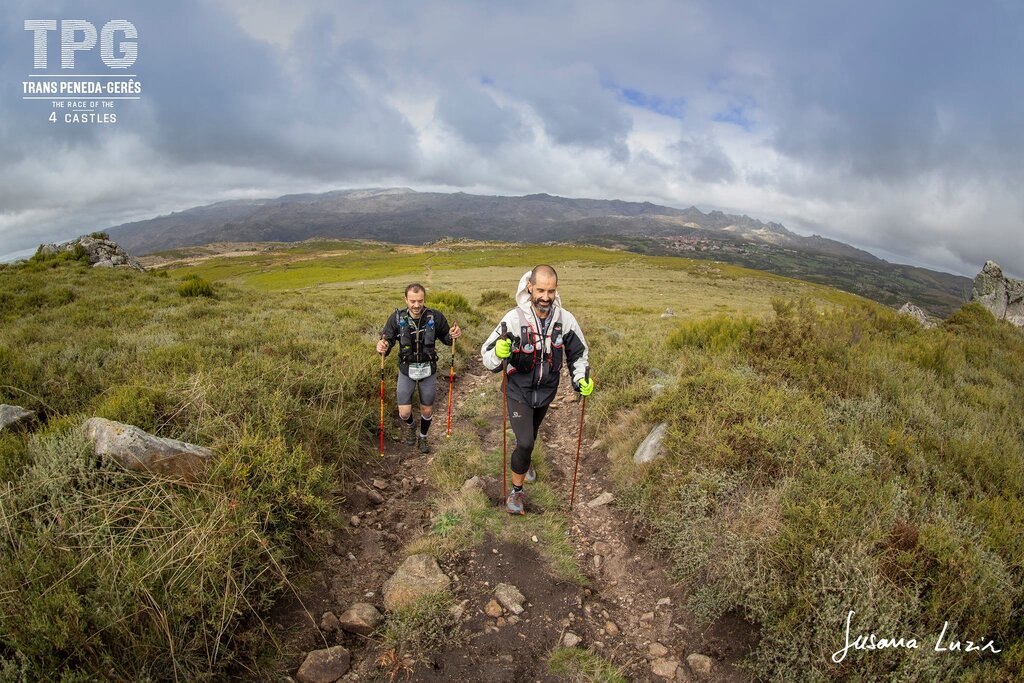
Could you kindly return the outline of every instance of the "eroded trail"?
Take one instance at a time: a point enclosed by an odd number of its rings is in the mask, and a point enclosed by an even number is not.
[[[410,670],[403,666],[381,667],[377,659],[388,654],[378,634],[365,637],[337,627],[328,613],[339,616],[355,602],[370,603],[382,612],[381,587],[403,559],[406,545],[430,533],[437,517],[431,502],[437,491],[431,478],[433,454],[424,456],[401,443],[388,441],[386,458],[369,460],[362,476],[344,492],[344,511],[351,525],[327,543],[320,563],[305,574],[296,594],[280,602],[273,616],[287,655],[278,663],[278,674],[294,675],[308,652],[342,644],[352,657],[345,681],[387,680],[390,673],[411,681],[560,681],[566,675],[551,672],[546,663],[554,649],[570,645],[590,651],[619,669],[631,681],[697,680],[748,681],[734,665],[752,647],[750,627],[740,619],[725,619],[704,630],[683,607],[686,596],[673,586],[660,560],[612,499],[608,458],[584,436],[574,510],[567,511],[581,407],[566,378],[542,428],[543,459],[539,471],[555,494],[556,504],[532,504],[527,484],[527,511],[565,530],[581,574],[575,581],[553,572],[548,552],[536,534],[517,544],[487,532],[481,543],[442,558],[441,569],[450,577],[464,636],[457,644],[433,652]],[[453,432],[480,440],[483,449],[501,456],[501,416],[500,375],[488,373],[475,358],[457,380]],[[496,585],[513,584],[525,597],[520,613],[492,601]],[[446,391],[439,390],[438,411],[432,435],[435,446],[443,443]],[[501,503],[501,475],[485,478],[484,491],[495,507]],[[467,417],[463,409],[472,400],[494,404],[486,416]],[[501,525],[522,524],[523,517],[494,516]]]

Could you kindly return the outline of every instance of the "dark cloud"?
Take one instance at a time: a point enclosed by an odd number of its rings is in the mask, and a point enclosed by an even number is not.
[[[366,3],[301,0],[286,5],[260,0],[187,0],[171,3],[9,1],[0,28],[0,235],[6,252],[85,224],[109,224],[224,197],[382,183],[512,193],[544,191],[579,196],[619,197],[734,210],[906,259],[970,273],[995,254],[1010,272],[1024,273],[1022,171],[1024,99],[1017,72],[1024,56],[1024,6],[1017,3],[964,4],[950,0],[757,3],[672,2],[668,0],[498,4],[481,2]],[[20,100],[20,82],[31,70],[31,35],[21,29],[24,18],[73,17],[100,24],[112,17],[130,18],[140,28],[138,71],[145,87],[141,102],[123,104],[116,128],[55,126],[46,122],[47,103]]]

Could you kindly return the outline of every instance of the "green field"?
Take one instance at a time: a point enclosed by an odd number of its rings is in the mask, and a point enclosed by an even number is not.
[[[374,448],[377,332],[409,281],[421,281],[466,330],[464,349],[477,347],[508,304],[486,290],[511,293],[523,272],[540,261],[558,268],[560,295],[587,333],[597,386],[587,424],[615,461],[620,498],[650,530],[697,612],[709,619],[733,610],[760,624],[761,639],[750,669],[764,680],[1018,680],[1024,660],[1024,564],[1024,334],[968,305],[937,329],[925,330],[874,303],[829,288],[715,262],[645,256],[590,247],[446,243],[424,248],[353,242],[319,242],[249,256],[219,257],[148,273],[95,270],[64,255],[0,268],[0,399],[41,413],[33,428],[0,434],[0,679],[217,679],[240,667],[260,667],[272,639],[258,617],[287,585],[311,541],[335,527],[334,494]],[[95,414],[210,447],[220,459],[211,479],[202,485],[168,484],[96,464],[73,427]],[[946,619],[961,637],[994,638],[1002,655],[875,652],[831,664],[849,608],[866,630],[929,640]],[[643,469],[631,465],[632,451],[652,425],[668,422],[668,457]],[[480,501],[444,513],[479,517],[482,526],[497,526]],[[461,464],[435,464],[441,487],[458,485]],[[553,516],[542,531],[554,539],[561,530]],[[445,553],[457,539],[425,545]]]

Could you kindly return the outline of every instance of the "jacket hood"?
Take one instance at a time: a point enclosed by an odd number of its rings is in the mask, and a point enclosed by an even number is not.
[[[531,310],[531,296],[527,290],[527,286],[532,270],[528,270],[521,278],[515,295],[515,299],[518,306],[527,310]],[[560,296],[556,290],[555,298],[552,306],[556,308],[561,308],[561,303]]]

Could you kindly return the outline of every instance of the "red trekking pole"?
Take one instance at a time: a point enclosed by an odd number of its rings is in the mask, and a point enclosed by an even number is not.
[[[381,352],[380,383],[380,402],[379,425],[379,453],[382,458],[384,455],[384,413],[385,391],[385,354]],[[382,335],[381,339],[385,338]]]
[[[448,408],[447,421],[447,429],[446,436],[450,438],[451,434],[452,397],[454,376],[455,351],[456,347],[456,340],[452,339],[452,349],[449,382]],[[457,322],[453,324],[457,326]]]
[[[582,430],[583,430],[586,401],[587,397],[583,395],[582,400],[578,443],[575,460],[573,480],[569,508],[571,512],[574,502],[574,495],[577,477],[578,466],[582,440]],[[589,380],[590,370],[589,365],[585,372],[585,380]]]

